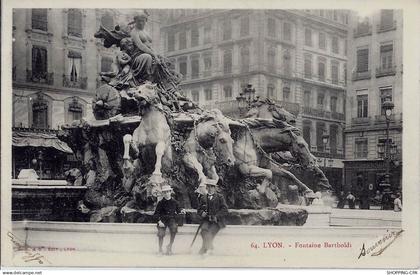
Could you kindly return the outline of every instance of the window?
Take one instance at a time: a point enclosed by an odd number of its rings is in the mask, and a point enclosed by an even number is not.
[[[324,10],[320,10],[319,13],[322,18],[323,16],[324,18],[325,14]]]
[[[332,37],[332,52],[338,54],[339,52],[338,38],[336,37]]]
[[[290,86],[289,84],[285,84],[285,86],[283,88],[283,101],[287,102],[291,102],[291,91]]]
[[[212,67],[212,61],[211,56],[205,56],[204,59],[204,71],[210,71]]]
[[[69,76],[70,81],[75,82],[76,82],[79,80],[81,72],[81,65],[82,57],[80,53],[79,52],[69,51],[68,57],[68,61],[69,67],[68,71],[70,78]],[[112,59],[111,62],[112,64]]]
[[[223,22],[222,29],[222,36],[223,40],[228,40],[232,39],[232,25],[231,20],[226,20]]]
[[[224,53],[223,57],[224,73],[232,73],[232,52],[230,50],[226,50]]]
[[[393,27],[394,21],[394,14],[393,10],[381,10],[381,14],[380,27],[382,29],[388,29]]]
[[[46,80],[48,71],[47,66],[47,51],[44,47],[34,46],[33,45],[32,52],[32,78],[35,79],[39,80],[43,79]]]
[[[332,84],[336,84],[336,85],[338,84],[339,72],[339,63],[335,61],[332,61],[331,64],[331,72]]]
[[[184,80],[186,79],[187,73],[187,65],[186,61],[181,61],[179,64],[180,75],[181,73],[182,75]]]
[[[206,44],[210,43],[211,39],[211,25],[206,25],[204,28],[204,44]]]
[[[191,61],[191,78],[194,79],[199,77],[199,61],[198,59],[194,59],[192,60]]]
[[[319,48],[325,50],[326,48],[326,37],[324,33],[319,33]]]
[[[43,99],[42,95],[38,95],[38,99],[37,97],[32,104],[32,113],[33,117],[32,122],[32,127],[36,128],[40,128],[43,129],[48,128],[48,102]]]
[[[305,55],[304,66],[304,72],[305,78],[312,78],[312,57],[309,55]]]
[[[267,32],[268,36],[273,37],[277,36],[276,35],[276,23],[275,19],[271,18],[268,18],[267,21]]]
[[[330,101],[330,108],[331,112],[337,112],[337,97],[335,96],[331,96]]]
[[[304,121],[303,124],[303,137],[306,142],[309,146],[310,148],[311,144],[311,121]]]
[[[380,50],[380,62],[381,69],[392,69],[393,65],[393,46],[392,44],[390,45],[381,45]]]
[[[194,25],[191,30],[191,47],[194,47],[199,45],[199,32],[198,27]]]
[[[108,30],[113,30],[114,28],[114,21],[112,15],[108,13],[105,13],[101,18],[101,25],[107,29]]]
[[[333,20],[337,21],[338,19],[338,15],[336,10],[334,10],[333,13]]]
[[[355,142],[355,157],[358,158],[367,158],[368,154],[368,139],[366,138],[362,139],[356,139]]]
[[[191,92],[192,97],[192,101],[197,102],[199,102],[200,97],[199,96],[199,91],[195,90]]]
[[[268,85],[267,86],[267,98],[269,98],[274,99],[275,97],[275,89],[274,85],[270,84]]]
[[[75,97],[68,107],[68,122],[75,121],[73,120],[78,120],[82,119],[83,111],[82,105],[78,102],[77,98]]]
[[[170,63],[169,66],[172,71],[175,71],[176,70],[175,65],[175,61],[176,63],[175,59],[170,59]]]
[[[179,33],[179,50],[186,49],[187,45],[186,33],[187,32],[183,31]]]
[[[286,22],[284,22],[283,27],[283,36],[284,40],[289,41],[293,40],[292,39],[292,27],[290,23]]]
[[[241,53],[240,51],[241,57],[241,72],[247,72],[249,71],[250,61],[250,57],[249,48],[245,46],[241,48]]]
[[[226,99],[231,98],[232,98],[232,87],[230,86],[225,86],[223,87],[224,95],[224,96]]]
[[[324,146],[322,136],[324,135],[325,131],[325,124],[321,122],[317,122],[316,125],[316,139],[317,151],[320,152],[324,152]]]
[[[337,152],[338,134],[338,126],[333,124],[331,124],[329,130],[329,137],[330,135],[329,141],[330,151],[332,154],[336,154]]]
[[[248,36],[249,34],[249,17],[247,16],[243,17],[242,17],[240,21],[240,35],[241,37]]]
[[[268,71],[274,73],[276,72],[275,62],[276,56],[275,50],[274,48],[270,48],[269,50],[268,48],[267,57]]]
[[[170,51],[174,51],[175,49],[175,33],[171,31],[168,34],[168,39],[167,50]]]
[[[318,66],[318,76],[320,81],[325,81],[325,65],[324,61],[319,61]]]
[[[304,92],[304,99],[303,97],[304,102],[303,102],[305,107],[310,107],[311,105],[311,92],[312,91],[306,90]]]
[[[324,109],[324,100],[325,96],[324,92],[318,92],[317,99],[317,105],[318,109],[322,109],[320,110]]]
[[[77,37],[82,37],[82,13],[80,9],[69,9],[68,14],[68,35],[76,36]]]
[[[368,64],[369,50],[367,49],[361,49],[357,50],[357,72],[367,72],[369,67]]]
[[[101,72],[108,72],[112,71],[112,67],[113,59],[109,57],[102,57],[101,60]]]
[[[357,98],[357,117],[360,118],[364,118],[368,117],[368,95],[358,95]]]
[[[32,9],[32,29],[42,30],[43,31],[47,31],[48,29],[48,24],[47,9]]]
[[[312,46],[312,31],[309,29],[305,29],[305,45],[308,46]]]
[[[287,51],[286,51],[283,56],[283,71],[286,76],[291,76],[292,72],[291,64],[291,60],[290,53]]]
[[[344,82],[346,86],[347,83],[347,67],[346,63],[343,64],[344,76]]]
[[[380,88],[380,104],[381,115],[385,115],[385,113],[383,109],[382,110],[382,105],[385,101],[388,96],[392,102],[393,98],[392,97],[392,87],[387,87],[385,88]]]
[[[210,89],[205,89],[205,100],[208,101],[212,100],[212,90]]]

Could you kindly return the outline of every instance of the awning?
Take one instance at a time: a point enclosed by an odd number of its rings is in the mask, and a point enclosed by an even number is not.
[[[13,131],[12,141],[12,145],[18,147],[25,147],[29,146],[34,147],[47,147],[55,149],[66,153],[73,154],[72,149],[64,142],[58,139],[55,134],[44,133],[28,132]]]

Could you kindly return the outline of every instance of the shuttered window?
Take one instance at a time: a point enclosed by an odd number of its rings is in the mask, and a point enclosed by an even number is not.
[[[357,72],[364,72],[368,71],[369,65],[368,67],[369,55],[369,50],[367,49],[359,49],[361,50],[357,50]]]
[[[33,46],[32,51],[32,76],[33,78],[42,79],[46,79],[48,70],[47,67],[47,51],[45,48],[37,46]]]
[[[32,12],[32,29],[36,29],[44,31],[47,31],[48,29],[47,24],[48,26],[47,9],[33,9]]]

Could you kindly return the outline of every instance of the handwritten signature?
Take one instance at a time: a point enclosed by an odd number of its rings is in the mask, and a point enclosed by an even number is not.
[[[369,255],[374,256],[378,256],[382,254],[402,233],[405,230],[401,230],[396,232],[392,231],[388,233],[383,236],[377,241],[369,247],[365,248],[365,244],[363,243],[358,259],[359,259],[363,256]],[[378,248],[381,248],[377,251],[374,251]]]
[[[7,235],[12,243],[13,243],[13,247],[14,251],[24,251],[25,255],[21,258],[26,262],[38,262],[39,264],[43,264],[47,262],[51,264],[45,257],[39,253],[35,253],[21,240],[8,230]]]

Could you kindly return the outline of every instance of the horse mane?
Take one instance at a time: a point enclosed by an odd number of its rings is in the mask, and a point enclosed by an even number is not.
[[[271,119],[251,118],[244,118],[246,119],[241,119],[238,121],[244,124],[251,129],[268,128],[274,128],[281,129],[284,131],[282,132],[291,131],[296,133],[300,133],[299,129],[281,120],[275,119]]]

